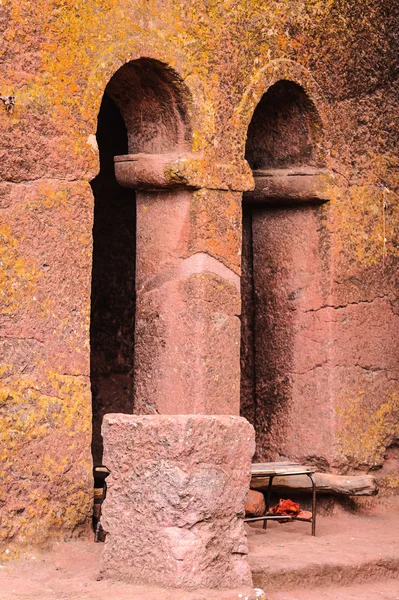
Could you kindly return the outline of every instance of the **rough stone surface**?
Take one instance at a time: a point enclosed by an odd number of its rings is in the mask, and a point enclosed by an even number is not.
[[[15,556],[18,548],[28,549],[31,545],[42,544],[46,539],[80,533],[87,528],[92,505],[92,489],[90,443],[91,408],[88,348],[91,256],[92,240],[86,225],[91,227],[93,203],[89,185],[83,182],[71,182],[67,185],[58,181],[46,180],[9,186],[9,207],[2,209],[0,219],[0,304],[1,308],[0,321],[0,544],[5,556]]]
[[[273,459],[282,456],[302,457],[315,456],[332,456],[332,432],[335,421],[335,414],[326,397],[329,363],[330,337],[327,322],[318,320],[314,312],[315,308],[328,302],[329,273],[320,233],[321,209],[311,206],[272,209],[256,208],[252,213],[253,278],[255,310],[254,320],[255,338],[255,384],[257,448],[259,459]],[[323,422],[323,427],[314,426]]]
[[[266,505],[265,501],[264,494],[251,489],[248,492],[245,499],[245,514],[249,516],[261,516],[265,513],[266,509]]]
[[[240,309],[239,277],[235,272],[205,252],[190,252],[190,244],[193,228],[191,216],[197,197],[188,191],[139,192],[137,196],[137,316],[136,323],[134,412],[141,414],[155,413],[168,414],[184,413],[225,414],[239,414],[239,346],[237,342],[240,324],[238,316]]]
[[[385,450],[396,440],[398,419],[397,380],[398,361],[393,333],[399,326],[398,316],[394,306],[394,286],[387,286],[382,272],[374,274],[386,292],[368,289],[368,294],[352,300],[345,298],[345,285],[337,285],[344,269],[343,252],[338,251],[333,206],[305,204],[293,206],[281,194],[267,205],[246,208],[244,217],[243,266],[248,272],[242,279],[243,312],[242,345],[242,414],[247,414],[257,431],[257,456],[259,460],[287,457],[313,462],[323,469],[369,466],[382,466]],[[248,130],[246,157],[253,169],[282,169],[329,164],[325,140],[320,137],[319,117],[314,105],[301,89],[289,82],[279,82],[270,87],[256,108]],[[381,189],[382,225],[385,231],[390,218],[387,212],[389,191]],[[326,196],[332,200],[340,195],[339,186],[325,183]],[[388,238],[383,233],[382,266],[384,271],[387,258],[385,246]],[[364,294],[372,268],[367,275],[359,275]]]
[[[108,176],[106,200],[87,184],[97,176],[104,152],[95,134],[104,91],[123,101],[126,144],[123,150],[158,152],[181,150],[200,155],[198,180],[207,184],[193,194],[187,219],[191,232],[183,260],[202,252],[235,273],[240,274],[241,194],[234,190],[251,188],[251,172],[242,168],[249,125],[256,109],[248,151],[257,162],[274,161],[277,168],[292,159],[301,164],[322,163],[338,180],[310,238],[314,253],[319,238],[330,248],[328,302],[315,304],[307,315],[286,308],[302,302],[300,298],[283,302],[294,347],[287,357],[288,371],[283,373],[280,348],[274,359],[279,406],[286,401],[311,413],[309,398],[315,397],[315,418],[307,431],[298,416],[288,415],[287,426],[297,437],[272,427],[273,452],[311,455],[318,465],[343,471],[379,468],[383,485],[390,493],[398,488],[398,299],[399,86],[397,61],[399,42],[399,3],[395,0],[314,0],[282,1],[134,0],[8,0],[0,3],[1,60],[0,93],[15,96],[15,110],[8,113],[0,100],[0,226],[1,372],[1,437],[0,509],[2,513],[1,550],[17,551],[62,536],[72,536],[90,521],[91,411],[90,384],[93,392],[95,460],[101,460],[100,420],[105,411],[133,410],[134,356],[133,215]],[[200,342],[198,356],[211,389],[212,411],[238,410],[238,374],[239,322],[239,294],[211,275],[212,294],[228,296],[229,310],[210,309],[199,334],[212,336],[226,325],[225,363],[221,333],[211,362],[206,363],[205,342]],[[264,146],[263,95],[278,81],[293,82],[275,87],[273,94],[289,89],[289,96],[282,98],[283,118],[272,111],[266,120],[278,135],[273,136],[272,157]],[[105,302],[91,307],[94,329],[90,337],[90,278],[93,273],[92,291],[99,290]],[[329,362],[313,370],[318,344],[322,357],[329,348]],[[201,309],[218,306],[214,299],[208,304],[208,286],[203,283]],[[280,273],[276,303],[285,282],[293,282],[293,273]],[[259,365],[266,388],[258,390],[263,399],[272,386]],[[157,318],[157,302],[152,313],[149,301],[145,306],[149,320]],[[190,297],[185,306],[194,313],[199,305]],[[294,322],[307,334],[317,336],[304,342]],[[217,376],[224,376],[220,396],[217,392]],[[207,385],[197,407],[206,406]],[[285,268],[295,269],[295,263],[284,259]],[[261,275],[259,280],[272,282],[276,277]],[[240,172],[241,187],[231,184]],[[94,210],[94,251],[91,243]],[[257,446],[267,451],[263,437]]]
[[[107,534],[101,570],[106,577],[138,583],[190,588],[229,588],[252,583],[247,558],[247,544],[243,521],[245,496],[249,487],[251,459],[254,451],[254,434],[252,426],[241,417],[192,415],[154,416],[107,415],[103,422],[104,458],[111,471],[107,496],[104,505],[102,523]]]
[[[246,230],[245,236],[251,239],[250,255],[246,241],[246,261],[251,261],[253,293],[243,290],[244,306],[247,315],[243,330],[246,363],[241,373],[247,378],[242,387],[243,406],[256,407],[247,413],[257,432],[257,455],[259,460],[287,456],[301,460],[314,460],[322,469],[345,465],[382,465],[386,447],[395,442],[398,416],[396,373],[399,366],[393,333],[399,325],[399,319],[389,298],[382,297],[339,305],[332,279],[335,261],[331,257],[330,241],[323,229],[325,208],[305,207],[257,208],[252,210],[251,231]]]

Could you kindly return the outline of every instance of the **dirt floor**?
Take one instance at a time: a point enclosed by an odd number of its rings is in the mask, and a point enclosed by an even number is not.
[[[269,523],[267,531],[262,530],[260,525],[248,527],[250,559],[255,585],[264,589],[269,600],[395,600],[399,600],[399,521],[398,502],[393,503],[362,515],[343,513],[318,519],[316,539],[310,535],[310,525],[306,523],[293,523],[285,524]],[[202,600],[238,598],[238,594],[201,592],[181,593],[102,580],[98,580],[98,564],[102,546],[86,540],[60,543],[56,544],[51,552],[30,554],[0,567],[0,600],[70,600],[79,598],[85,600]]]
[[[138,586],[125,583],[99,580],[98,573],[99,560],[103,544],[95,544],[89,541],[74,541],[65,543],[59,543],[54,546],[52,552],[41,554],[32,554],[24,558],[9,563],[0,568],[0,600],[136,600],[235,600],[240,592],[234,593],[230,591],[223,593],[183,592],[147,586]],[[242,600],[246,597],[244,593]]]
[[[260,526],[252,526],[248,533],[251,565],[255,585],[264,589],[269,600],[363,600],[399,600],[399,505],[397,500],[392,500],[384,505],[361,514],[352,514],[342,511],[331,517],[319,517],[317,525],[317,535],[314,539],[310,534],[310,525],[305,523],[291,523],[287,524],[269,523],[267,531],[262,530]]]
[[[399,585],[397,579],[384,582],[377,582],[344,587],[340,586],[332,586],[320,588],[315,588],[311,590],[301,590],[271,594],[267,596],[267,600],[399,600]]]

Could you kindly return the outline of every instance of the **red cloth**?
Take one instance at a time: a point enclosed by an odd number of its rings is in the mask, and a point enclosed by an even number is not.
[[[271,514],[294,517],[298,516],[301,511],[299,504],[294,502],[289,499],[285,500],[286,499],[280,499],[277,505],[271,508],[269,512]],[[282,520],[278,522],[284,522],[284,518]]]

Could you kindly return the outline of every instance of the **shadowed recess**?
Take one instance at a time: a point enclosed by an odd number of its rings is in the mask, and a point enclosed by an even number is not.
[[[321,120],[314,105],[301,86],[291,81],[281,80],[275,84],[264,94],[255,110],[248,129],[245,157],[253,170],[269,168],[285,168],[295,166],[320,166],[322,162],[322,151],[321,147],[322,129]]]
[[[133,413],[133,376],[135,297],[135,237],[136,223],[135,192],[121,187],[115,179],[113,156],[127,152],[127,134],[124,122],[117,108],[108,95],[104,94],[99,114],[97,136],[100,158],[100,173],[91,183],[95,199],[93,238],[93,254],[90,339],[91,343],[91,379],[93,410],[93,438],[92,447],[94,464],[101,464],[102,455],[101,421],[106,412]]]
[[[146,58],[141,58],[126,64],[119,69],[111,79],[106,89],[107,94],[111,96],[119,110],[125,122],[128,136],[128,153],[166,153],[170,151],[190,150],[192,137],[189,116],[190,98],[188,90],[178,75],[165,64],[155,60]]]

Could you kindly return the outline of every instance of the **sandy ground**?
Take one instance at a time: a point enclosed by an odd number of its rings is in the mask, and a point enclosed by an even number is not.
[[[399,585],[397,579],[383,582],[376,582],[345,587],[335,586],[310,590],[300,590],[267,595],[268,600],[399,600]]]
[[[360,515],[343,512],[332,517],[319,518],[317,525],[317,536],[312,538],[309,524],[296,522],[283,525],[269,522],[267,531],[258,528],[251,528],[249,535],[250,562],[255,584],[270,591],[287,590],[310,586],[347,585],[364,582],[399,578],[399,515],[397,501],[388,505]]]
[[[267,532],[258,527],[251,527],[249,534],[250,561],[255,583],[266,591],[268,600],[399,600],[399,508],[397,499],[373,511],[356,515],[343,512],[333,517],[318,518],[317,535],[314,539],[310,534],[310,524],[296,523],[281,525],[269,522]]]
[[[260,526],[247,526],[250,552],[250,561],[254,576],[254,584],[264,589],[269,600],[399,600],[399,514],[397,504],[367,514],[355,515],[344,513],[331,517],[319,517],[316,538],[310,536],[310,524],[296,523],[285,524],[269,523],[267,531],[263,531]],[[57,543],[50,552],[29,554],[25,557],[0,566],[0,600],[70,600],[78,598],[84,600],[190,600],[230,600],[238,597],[238,592],[179,592],[103,580],[98,580],[98,566],[102,545],[87,540]]]

